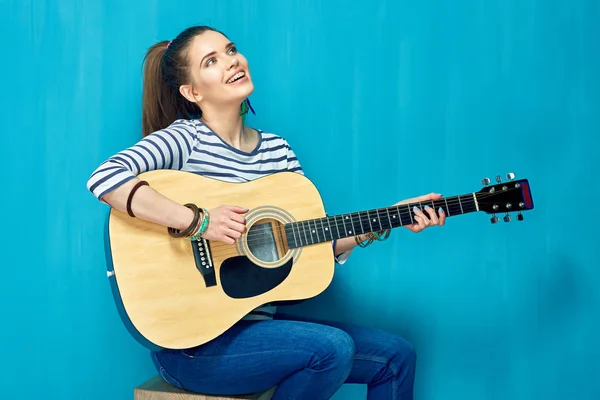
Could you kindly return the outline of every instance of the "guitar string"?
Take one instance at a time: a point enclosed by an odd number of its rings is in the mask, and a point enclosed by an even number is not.
[[[327,224],[334,228],[344,230],[344,224],[351,225],[354,229],[354,223],[358,223],[362,226],[370,227],[371,220],[374,216],[380,220],[379,225],[382,226],[381,221],[387,219],[387,210],[393,212],[390,217],[399,213],[401,220],[404,216],[410,218],[414,212],[410,206],[420,204],[439,203],[438,206],[444,206],[448,203],[448,208],[459,206],[469,207],[471,212],[477,209],[472,209],[476,205],[462,204],[466,201],[472,200],[470,195],[462,195],[442,199],[418,202],[413,202],[385,208],[381,208],[379,214],[375,209],[346,214],[341,214],[333,216],[318,218],[305,221],[297,221],[292,223],[299,224],[307,223],[308,231],[305,226],[297,225],[297,229],[291,228],[292,234],[297,234],[304,235],[304,233],[311,235],[311,231],[316,230],[321,233]],[[264,239],[272,235],[261,231],[251,231],[245,235],[247,242],[253,244]],[[488,197],[497,196],[497,193],[488,194],[482,192],[478,198],[479,203]],[[337,219],[343,217],[350,217],[350,221]],[[313,223],[315,229],[306,221],[317,221]],[[498,193],[505,193],[509,190],[517,190],[513,188]],[[430,217],[425,210],[422,210],[428,218]],[[402,224],[393,228],[395,228],[407,224]],[[402,211],[398,208],[407,208]],[[461,200],[460,197],[467,197]],[[368,231],[363,229],[364,233]],[[319,236],[326,236],[322,234]]]
[[[309,235],[312,241],[313,237],[311,231],[306,235],[306,227],[299,227],[296,231],[292,227],[292,235],[297,234],[301,236],[299,241],[301,245],[300,247],[311,244],[314,244],[320,242],[326,242],[334,240],[332,234],[329,235],[331,239],[319,240],[322,236],[324,239],[327,235],[322,231],[322,228],[326,226],[322,222],[321,226],[321,236],[317,234],[318,239],[317,242],[302,244],[304,241],[308,242]],[[270,242],[274,241],[279,244],[277,238],[272,235],[263,231],[259,232],[253,231],[246,235],[247,237],[246,241],[249,246],[257,243],[264,242],[264,238],[268,238]],[[351,223],[353,228],[356,222],[363,223],[363,225],[369,226],[370,220],[368,215],[366,219],[364,215],[355,215],[360,218],[354,218],[351,214],[347,214],[350,216],[350,221],[346,222],[349,226]],[[410,214],[408,207],[416,203],[409,203],[391,207],[389,208],[394,208],[398,207],[407,206],[407,209],[399,213],[401,218],[405,217]],[[491,196],[497,195],[493,193],[488,195],[489,194],[482,193],[479,199],[484,199]],[[234,246],[218,241],[214,241],[212,246],[219,246],[221,243],[225,246]],[[335,226],[337,231],[341,227],[343,230],[343,225],[336,221],[332,226]],[[454,206],[459,203],[458,198],[460,196],[456,196],[456,201],[449,201],[448,203]],[[412,225],[412,224],[405,223],[407,224],[402,224],[395,227],[391,226],[389,228],[394,228],[403,226]],[[441,201],[439,200],[432,200],[431,202]],[[468,209],[472,212],[476,209]],[[335,217],[340,217],[346,214],[343,214]],[[470,197],[470,195],[462,195],[465,196]],[[370,230],[362,230],[366,232]],[[285,234],[289,234],[287,230]],[[361,214],[366,213],[366,212],[361,212]],[[320,220],[325,220],[326,217]],[[429,203],[427,202],[420,202],[423,203]],[[306,236],[303,239],[302,236]],[[500,192],[505,193],[506,191]],[[316,229],[318,227],[315,225]],[[301,232],[300,228],[303,230]],[[296,238],[293,239],[296,241]],[[352,236],[351,234],[348,236]]]
[[[279,246],[286,247],[285,241],[281,240],[273,235],[268,234],[270,233],[258,232],[250,232],[247,236],[246,242],[250,246],[262,242],[267,242],[263,239],[268,238],[270,242],[274,242]],[[227,247],[229,250],[225,252],[225,255],[237,255],[237,244],[231,245],[218,241],[211,242],[211,247],[216,250],[220,247]],[[302,244],[304,241],[308,241],[308,237],[313,238],[311,233],[309,232],[305,238],[300,237],[300,247],[327,242],[334,240],[332,234],[329,235],[332,239],[320,240],[316,241],[318,242]],[[408,208],[409,206],[418,203],[413,202],[390,207],[390,208],[394,208],[406,206],[407,210],[402,211],[399,213],[401,219],[411,213]],[[481,204],[480,200],[495,196],[502,193],[506,193],[506,190],[501,192],[493,193],[479,193],[478,200]],[[351,214],[346,214],[350,217],[350,222],[346,223],[354,225],[355,222],[364,222],[365,220],[364,215],[359,215],[360,219],[352,217]],[[460,196],[455,196],[455,200],[449,200],[447,204],[455,206],[462,202],[458,200]],[[421,203],[438,202],[444,200],[453,199],[451,198],[445,198],[447,199],[434,200],[423,202],[419,202]],[[304,227],[302,232],[292,230],[292,234],[305,235]],[[392,228],[411,226],[413,224],[402,224]],[[337,227],[335,229],[342,227],[338,221],[337,224],[332,225]],[[367,215],[367,221],[364,225],[368,226],[370,219]],[[325,238],[326,235],[322,233],[319,237]],[[507,190],[515,190],[519,188],[511,188]],[[462,197],[470,197],[470,195],[462,195]],[[477,209],[469,209],[471,212]],[[342,214],[335,217],[345,216]],[[323,223],[321,228],[325,227]],[[473,208],[474,204],[470,207]],[[286,234],[290,234],[287,231]]]

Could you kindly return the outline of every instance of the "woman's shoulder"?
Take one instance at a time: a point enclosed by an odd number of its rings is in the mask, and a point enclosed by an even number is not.
[[[202,128],[202,125],[199,120],[191,119],[178,119],[174,121],[165,129],[176,128],[184,128],[192,132],[196,132]]]
[[[249,127],[257,132],[260,138],[264,142],[269,143],[273,145],[289,145],[286,139],[282,136],[278,134],[271,131],[263,130],[259,128],[253,127]]]

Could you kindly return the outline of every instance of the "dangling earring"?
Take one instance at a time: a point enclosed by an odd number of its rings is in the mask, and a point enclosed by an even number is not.
[[[257,115],[256,114],[250,103],[250,102],[249,98],[247,98],[241,103],[240,115],[242,115],[242,119],[245,121],[246,116],[249,110],[255,115]]]

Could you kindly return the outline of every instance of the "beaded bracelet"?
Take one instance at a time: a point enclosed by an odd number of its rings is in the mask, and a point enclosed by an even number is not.
[[[358,246],[363,248],[367,247],[373,243],[373,239],[368,236],[370,235],[366,235],[368,239],[369,240],[362,241],[362,243],[359,239],[359,236],[361,235],[357,235],[356,237],[355,235],[355,242],[356,242]]]
[[[368,239],[364,241],[359,241],[359,236],[355,236],[355,240],[358,246],[363,248],[367,247],[372,244],[375,240],[379,241],[383,241],[387,239],[390,235],[391,230],[389,229],[385,229],[387,230],[376,232],[371,232],[365,235]]]
[[[390,235],[391,230],[389,229],[385,229],[387,230],[377,232],[373,232],[372,234],[375,239],[379,241],[383,241],[387,239]]]
[[[201,213],[203,214],[201,223],[199,227],[196,232],[188,237],[187,238],[188,240],[193,241],[197,241],[201,239],[201,237],[206,231],[209,225],[210,221],[210,217],[209,213],[206,209],[202,208]]]

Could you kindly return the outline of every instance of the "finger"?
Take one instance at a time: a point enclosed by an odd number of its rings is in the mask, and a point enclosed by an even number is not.
[[[426,205],[425,207],[425,211],[429,214],[430,224],[433,225],[438,225],[439,223],[439,219],[435,211],[432,207]]]
[[[241,214],[247,213],[249,209],[237,206],[223,206],[226,208],[236,213]]]
[[[415,216],[414,219],[415,223],[413,225],[413,232],[419,232],[425,229],[426,227],[423,217],[419,216]]]
[[[422,202],[430,200],[437,200],[441,198],[443,196],[440,194],[434,193],[430,193],[428,194],[416,197],[415,200],[415,201],[420,202]]]
[[[231,220],[244,225],[246,224],[246,218],[243,216],[237,213],[233,212],[234,213],[229,213],[228,216],[230,219]]]
[[[422,221],[425,226],[429,224],[430,220],[427,217],[418,207],[414,206],[413,209],[416,215],[419,217],[419,221]]]
[[[446,214],[442,208],[440,206],[439,211],[439,225],[442,226],[445,224],[446,218],[447,217]]]
[[[227,236],[224,236],[222,240],[225,243],[231,245],[235,244],[235,239],[231,237]]]
[[[240,233],[240,235],[246,231],[246,227],[244,224],[234,221],[229,221],[228,225],[229,229]]]
[[[443,194],[431,193],[429,194],[420,196],[408,199],[406,199],[396,204],[403,204],[410,203],[421,202],[429,200],[437,200],[441,198]]]
[[[231,229],[227,229],[225,232],[226,235],[231,238],[235,239],[239,239],[242,235],[242,233],[238,231]]]

